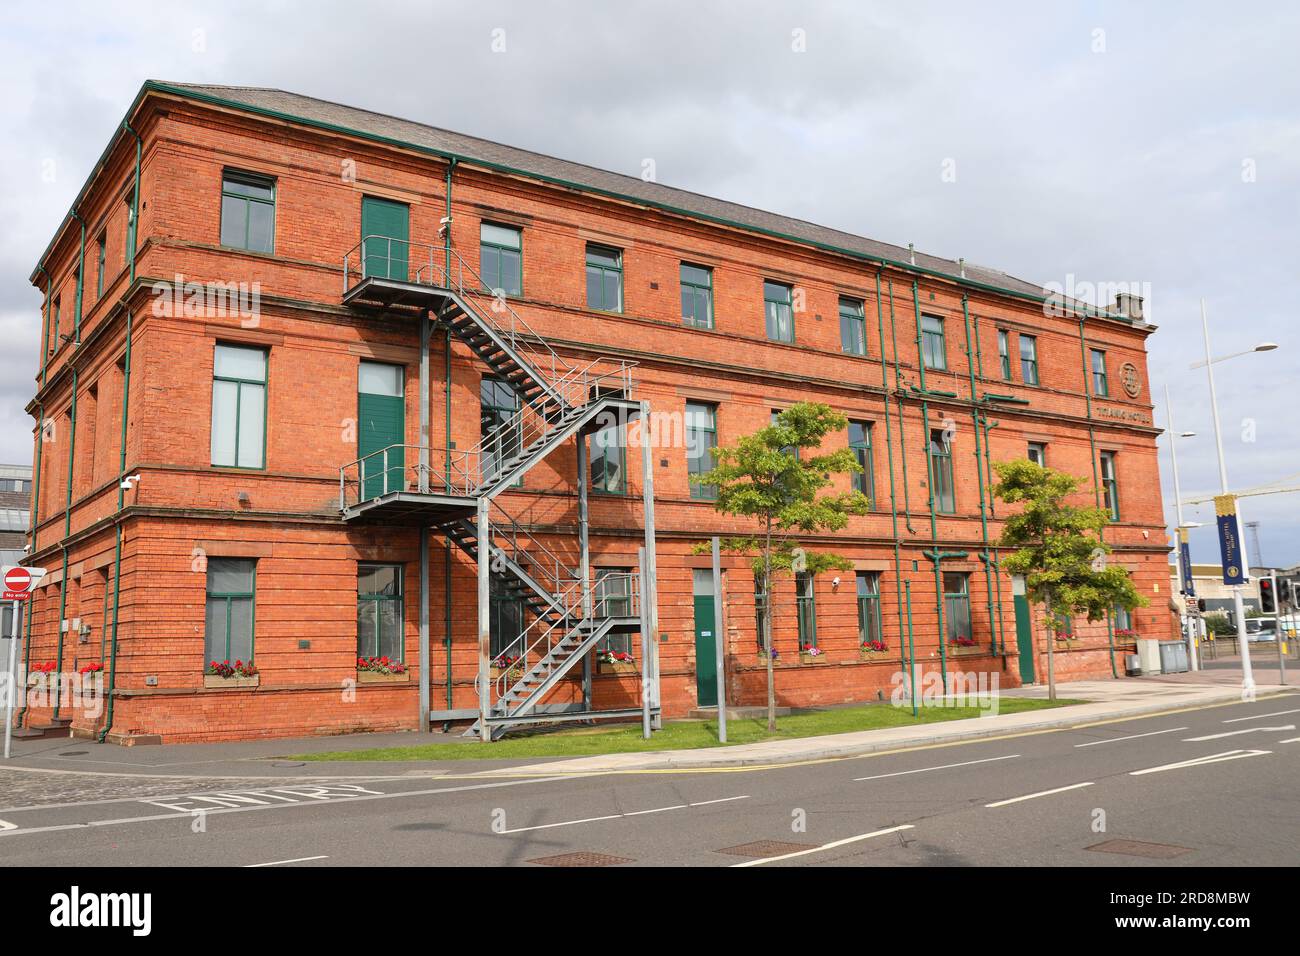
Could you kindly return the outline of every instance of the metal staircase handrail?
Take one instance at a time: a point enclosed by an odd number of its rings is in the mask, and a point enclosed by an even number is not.
[[[426,446],[398,443],[377,450],[345,464],[339,470],[340,511],[352,505],[396,491],[408,491],[406,473],[408,468],[415,472],[415,487],[419,488],[420,452],[428,452],[432,463],[433,450]],[[428,487],[432,493],[440,492],[468,496],[473,494],[478,485],[479,468],[470,466],[474,451],[455,451],[448,455],[439,449],[437,453],[444,456],[443,466],[450,464],[450,469],[442,472],[431,464],[424,467],[428,474]],[[393,479],[393,473],[397,467],[392,461],[393,453],[399,449],[404,453],[409,450],[415,453],[416,461],[403,461],[400,477]],[[377,495],[365,496],[366,482],[382,478],[382,490]],[[367,463],[382,455],[382,469],[368,474]],[[357,490],[354,498],[347,493],[351,487]]]
[[[580,573],[568,565],[553,551],[537,538],[497,501],[493,500],[495,507],[506,518],[506,523],[491,521],[490,534],[494,537],[499,535],[510,543],[512,551],[511,558],[522,566],[521,556],[537,569],[540,573],[552,582],[551,592],[557,591],[580,579]],[[548,560],[544,561],[535,552],[539,552]]]

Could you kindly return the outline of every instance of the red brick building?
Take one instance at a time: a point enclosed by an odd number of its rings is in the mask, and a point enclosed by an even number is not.
[[[1167,637],[1167,561],[1140,299],[1105,312],[1048,299],[1036,284],[772,214],[427,126],[274,90],[148,83],[142,89],[31,276],[44,297],[42,358],[33,402],[36,477],[31,563],[48,568],[28,622],[27,662],[69,673],[102,663],[109,704],[101,714],[57,694],[31,694],[21,721],[127,740],[179,741],[406,728],[490,716],[493,728],[544,715],[640,710],[642,686],[667,717],[716,701],[714,598],[698,540],[752,529],[718,514],[689,474],[706,466],[708,449],[768,424],[773,412],[805,399],[829,403],[854,423],[837,441],[857,449],[874,509],[831,540],[809,540],[851,558],[855,571],[780,581],[772,593],[778,702],[795,706],[873,699],[889,690],[909,651],[926,671],[990,673],[1009,686],[1043,675],[1043,638],[993,549],[1001,516],[990,496],[991,461],[1033,455],[1087,479],[1088,495],[1116,512],[1106,537],[1152,603],[1129,619],[1073,624],[1075,640],[1059,646],[1058,675],[1110,677],[1132,635]],[[744,560],[724,558],[726,682],[732,704],[765,699],[754,578]],[[253,659],[255,675],[205,675],[212,662]],[[401,660],[405,673],[359,670],[358,656]],[[642,631],[658,636],[646,669]]]

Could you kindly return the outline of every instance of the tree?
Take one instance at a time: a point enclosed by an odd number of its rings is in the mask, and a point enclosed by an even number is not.
[[[1100,535],[1110,518],[1102,508],[1071,506],[1064,501],[1078,490],[1079,478],[1024,460],[994,463],[999,479],[992,493],[1004,502],[1023,505],[1022,509],[1006,518],[998,547],[1015,552],[999,563],[1010,573],[1024,575],[1028,598],[1044,605],[1047,639],[1049,699],[1056,700],[1053,648],[1059,612],[1070,616],[1082,614],[1090,621],[1100,620],[1118,606],[1130,611],[1149,602],[1137,592],[1127,569],[1106,563],[1111,550]]]
[[[714,450],[715,467],[690,479],[696,484],[716,488],[716,509],[725,514],[755,519],[759,527],[755,535],[724,539],[721,546],[729,552],[748,555],[763,596],[764,652],[767,674],[768,732],[776,730],[772,637],[772,586],[775,574],[797,572],[819,573],[831,569],[850,570],[853,563],[837,554],[807,550],[800,545],[797,535],[842,530],[851,515],[867,513],[871,503],[861,492],[823,493],[835,475],[862,472],[852,451],[846,447],[825,455],[815,453],[828,433],[847,429],[847,419],[823,403],[800,403],[780,412],[773,424],[738,440],[734,446]],[[706,542],[696,547],[701,552],[711,547]]]

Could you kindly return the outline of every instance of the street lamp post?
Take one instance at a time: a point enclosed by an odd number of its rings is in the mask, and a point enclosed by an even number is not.
[[[1195,437],[1193,432],[1178,432],[1175,427],[1168,385],[1164,387],[1166,402],[1166,416],[1169,430],[1176,513],[1176,535],[1177,539],[1176,562],[1180,584],[1184,579],[1192,580],[1192,569],[1183,567],[1181,542],[1184,530],[1190,526],[1185,523],[1183,517],[1176,448],[1178,438]],[[1188,649],[1189,668],[1193,671],[1200,669],[1197,657],[1197,637],[1187,617],[1186,600],[1184,595],[1184,600],[1180,602],[1179,615]]]

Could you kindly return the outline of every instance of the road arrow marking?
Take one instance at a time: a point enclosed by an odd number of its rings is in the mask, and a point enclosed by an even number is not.
[[[1281,725],[1283,726],[1249,728],[1192,738],[1185,738],[1183,742],[1200,742],[1218,739],[1255,732],[1282,732],[1296,729],[1296,724]]]
[[[1185,768],[1214,763],[1270,754],[1272,751],[1258,750],[1233,750],[1227,752],[1130,772],[1134,776]]]

